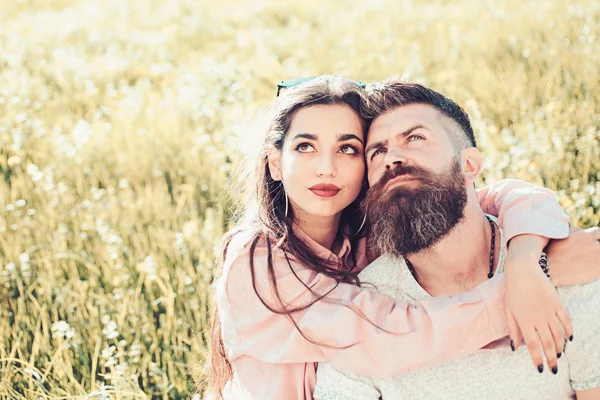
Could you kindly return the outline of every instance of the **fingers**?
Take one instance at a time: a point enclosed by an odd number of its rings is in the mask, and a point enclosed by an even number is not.
[[[535,367],[540,373],[543,372],[543,361],[540,343],[540,339],[535,329],[533,328],[523,333],[524,339]]]
[[[565,340],[573,337],[573,328],[570,316],[566,310],[560,302],[556,306],[556,315],[558,319],[564,330],[565,336]]]
[[[517,336],[514,340],[514,344],[515,350],[520,346],[524,339],[520,329],[519,328],[517,332]]]
[[[564,351],[565,341],[563,328],[562,330],[560,322],[556,317],[554,320],[549,323],[549,328],[553,337],[555,343],[556,349],[557,355],[556,353],[557,358],[561,358],[560,357]],[[554,368],[553,370],[550,364],[551,372],[556,373]]]
[[[549,369],[554,373],[557,371],[557,352],[556,343],[553,335],[549,326],[547,325],[540,328],[539,327],[537,332],[544,351]],[[542,372],[538,367],[538,371]]]
[[[516,350],[520,344],[522,339],[519,327],[517,322],[513,314],[508,309],[507,311],[507,312],[509,336],[511,340],[511,347],[512,351]]]

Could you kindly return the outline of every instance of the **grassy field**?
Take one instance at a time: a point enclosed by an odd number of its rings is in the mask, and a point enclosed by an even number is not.
[[[205,354],[207,318],[215,245],[229,223],[230,213],[227,177],[237,153],[255,133],[251,122],[275,96],[275,83],[282,79],[332,72],[369,82],[404,73],[459,100],[471,115],[486,162],[485,183],[512,176],[554,188],[573,223],[586,228],[600,223],[600,3],[586,0],[525,1],[445,1],[381,0],[368,2],[187,0],[3,0],[0,9],[0,311],[0,398],[57,399],[84,398],[189,398]]]

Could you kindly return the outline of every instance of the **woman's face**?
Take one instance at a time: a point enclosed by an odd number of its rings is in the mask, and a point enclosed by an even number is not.
[[[338,214],[356,199],[360,192],[365,171],[363,130],[361,120],[355,111],[347,105],[315,105],[302,108],[295,113],[283,144],[282,150],[275,155],[270,154],[269,161],[271,174],[275,180],[282,180],[293,210],[297,217],[308,216],[330,217]]]

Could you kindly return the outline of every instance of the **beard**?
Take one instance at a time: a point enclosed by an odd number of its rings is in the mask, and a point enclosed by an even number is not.
[[[369,189],[363,204],[371,230],[369,245],[381,253],[404,257],[430,248],[450,233],[453,228],[464,219],[464,211],[467,201],[467,192],[459,160],[454,158],[446,172],[436,173],[418,166],[401,164],[394,169],[387,170],[378,182]],[[384,187],[392,179],[407,174],[416,180],[396,187],[386,192]]]

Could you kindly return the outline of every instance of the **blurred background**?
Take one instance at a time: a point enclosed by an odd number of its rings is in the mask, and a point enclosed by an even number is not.
[[[205,354],[210,291],[216,244],[229,225],[235,190],[228,189],[228,176],[245,140],[259,140],[252,122],[274,98],[278,80],[336,72],[348,78],[370,82],[404,74],[457,100],[470,114],[487,165],[481,184],[507,177],[523,179],[555,190],[572,223],[584,228],[600,225],[600,3],[587,0],[418,1],[408,0],[334,1],[226,0],[0,0],[0,398],[62,399],[79,398],[191,398]]]

